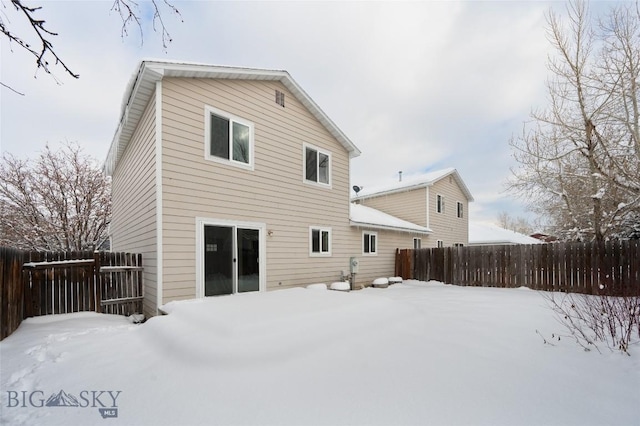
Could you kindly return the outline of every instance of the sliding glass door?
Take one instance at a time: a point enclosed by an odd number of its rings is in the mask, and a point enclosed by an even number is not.
[[[204,225],[203,249],[204,257],[204,296],[215,296],[243,292],[258,291],[260,287],[260,269],[259,265],[260,245],[260,229],[244,228],[228,226]]]

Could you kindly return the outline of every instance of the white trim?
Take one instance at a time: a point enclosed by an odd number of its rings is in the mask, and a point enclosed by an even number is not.
[[[156,298],[157,310],[163,305],[163,210],[163,205],[162,164],[163,159],[162,144],[162,80],[156,81],[155,116],[155,161],[156,171],[155,175],[156,181],[156,240],[157,238],[156,247]]]
[[[302,179],[305,184],[318,187],[327,189],[331,189],[333,180],[332,177],[332,153],[328,151],[311,144],[304,142],[303,145],[302,155],[303,167]],[[317,182],[311,181],[306,179],[306,152],[307,148],[314,150],[319,154],[327,155],[329,164],[328,167],[328,183]],[[319,170],[317,170],[317,176],[319,180]]]
[[[234,228],[233,236],[234,240],[234,250],[237,245],[235,240],[237,237],[237,228],[248,229],[254,229],[259,231],[259,292],[266,291],[266,267],[267,263],[266,240],[266,223],[250,222],[200,217],[195,217],[196,235],[196,245],[195,249],[196,257],[196,298],[200,298],[204,297],[204,254],[203,250],[204,234],[204,226],[222,226]],[[237,269],[234,267],[234,282],[237,282]]]
[[[308,235],[309,241],[309,257],[332,257],[332,228],[324,226],[313,225],[309,227]],[[312,251],[313,245],[312,230],[320,230],[320,252],[317,253]],[[329,247],[327,252],[322,252],[322,232],[328,232]]]
[[[350,226],[360,228],[370,229],[385,230],[418,234],[428,235],[434,233],[431,229],[424,227],[420,227],[423,229],[419,229],[416,224],[416,228],[406,228],[395,226],[383,225],[372,223],[362,222],[350,220]]]
[[[205,104],[204,111],[204,156],[205,160],[216,162],[253,171],[254,169],[254,144],[254,124],[250,121],[211,106]],[[210,130],[211,122],[210,118],[211,114],[224,118],[229,120],[229,159],[218,157],[210,154]],[[233,134],[232,130],[234,121],[235,122],[249,128],[249,163],[233,160]]]
[[[290,92],[341,144],[349,153],[350,159],[360,155],[360,151],[320,108],[286,71],[216,66],[191,62],[182,62],[159,60],[142,60],[126,88],[120,113],[118,127],[112,140],[104,167],[108,175],[112,174],[118,163],[140,119],[142,111],[138,106],[147,104],[155,82],[165,77],[252,80],[258,80],[280,81]]]
[[[379,241],[378,238],[378,233],[374,231],[363,230],[362,233],[361,243],[362,253],[363,256],[377,256],[378,254],[378,249],[377,251]],[[374,251],[372,252],[365,252],[365,235],[369,235],[369,241],[371,236],[375,236],[375,240]]]
[[[411,176],[399,183],[392,185],[383,187],[363,190],[359,195],[351,198],[352,201],[364,200],[397,193],[406,192],[424,187],[429,188],[439,181],[448,176],[453,176],[460,189],[463,193],[469,202],[474,201],[473,197],[465,184],[456,169],[452,168],[430,173],[421,180],[415,180],[416,178]]]

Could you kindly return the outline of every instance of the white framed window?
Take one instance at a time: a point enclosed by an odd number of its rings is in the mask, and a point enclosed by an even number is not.
[[[363,235],[362,249],[363,255],[377,255],[377,233],[369,231],[364,231],[362,235]]]
[[[464,207],[463,203],[459,202],[457,202],[457,217],[459,218],[463,218],[464,216]]]
[[[303,147],[303,178],[305,183],[315,184],[328,187],[331,187],[331,153],[320,149],[312,145],[304,144]]]
[[[436,211],[439,213],[444,213],[445,211],[445,203],[444,196],[438,194],[437,196]]]
[[[437,240],[437,248],[443,248],[444,246],[444,242],[441,240]]]
[[[205,106],[205,159],[241,167],[253,170],[254,144],[254,127],[253,123],[212,107],[210,106]]]
[[[421,238],[413,238],[413,248],[417,250],[417,249],[421,249]]]
[[[310,226],[309,229],[309,250],[310,256],[331,256],[331,228],[326,227],[314,226]]]

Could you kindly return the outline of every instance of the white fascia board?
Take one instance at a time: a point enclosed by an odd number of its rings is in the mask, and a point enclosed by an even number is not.
[[[419,234],[428,235],[433,233],[433,231],[427,228],[420,229],[399,227],[362,222],[357,222],[351,220],[350,225],[354,227],[362,228],[377,229],[394,231],[398,232],[415,233]]]
[[[137,102],[146,105],[150,95],[144,92],[144,87],[153,87],[155,83],[165,77],[210,78],[264,80],[279,81],[289,89],[294,95],[344,147],[349,153],[350,158],[356,157],[362,153],[298,84],[293,79],[288,72],[281,70],[273,70],[233,67],[216,66],[196,63],[182,62],[171,62],[156,60],[147,61],[143,60],[127,86],[121,110],[122,114],[103,168],[108,175],[112,174],[129,141],[131,135],[141,116],[142,112],[138,113],[137,109],[132,109],[131,105]]]

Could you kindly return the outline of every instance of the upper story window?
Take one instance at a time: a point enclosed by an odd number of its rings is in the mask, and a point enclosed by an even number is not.
[[[237,117],[209,106],[205,106],[205,159],[221,162],[246,168],[253,169],[254,135],[253,123]]]
[[[459,218],[463,218],[464,216],[464,207],[463,203],[459,202],[457,202],[457,217]]]
[[[304,144],[304,176],[305,182],[317,184],[325,186],[330,186],[331,182],[331,154],[327,151],[321,150],[311,145]]]
[[[444,213],[445,211],[445,203],[444,196],[440,195],[437,195],[437,199],[436,208],[438,213]]]
[[[373,232],[368,232],[363,232],[363,255],[377,255],[377,233]]]

